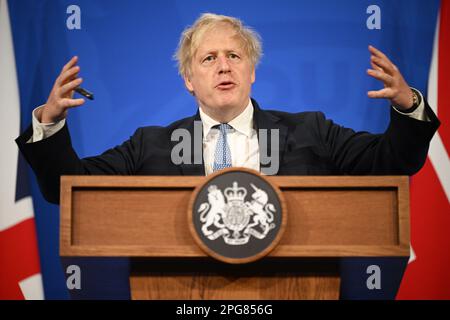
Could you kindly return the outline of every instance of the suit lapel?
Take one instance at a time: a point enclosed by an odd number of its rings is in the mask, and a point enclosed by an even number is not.
[[[184,129],[188,130],[191,138],[191,160],[189,164],[183,163],[179,165],[180,168],[183,175],[200,176],[204,176],[205,174],[203,158],[203,131],[201,126],[196,130],[200,129],[199,141],[194,141],[195,136],[194,132],[195,128],[195,121],[198,121],[201,125],[201,121],[199,112],[197,111],[196,115],[188,119],[179,126],[178,128]],[[176,141],[171,141],[172,149],[178,142]],[[199,159],[201,163],[195,163],[195,158]],[[197,148],[195,148],[195,143],[197,143]]]
[[[267,144],[266,148],[268,156],[272,157],[272,149],[270,135],[271,130],[278,129],[279,131],[279,164],[281,164],[285,150],[286,143],[288,130],[287,126],[283,125],[280,120],[280,118],[269,112],[261,110],[258,105],[256,101],[252,98],[252,103],[254,107],[254,121],[258,136],[258,140],[260,143],[260,153],[262,147],[260,137],[260,130],[264,129],[268,131],[267,140]],[[270,164],[266,164],[260,163],[261,168],[269,167]]]

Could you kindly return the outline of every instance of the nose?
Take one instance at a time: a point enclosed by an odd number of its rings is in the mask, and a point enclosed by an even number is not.
[[[218,59],[218,68],[219,74],[226,73],[230,72],[231,71],[230,67],[229,62],[225,56],[219,56]]]

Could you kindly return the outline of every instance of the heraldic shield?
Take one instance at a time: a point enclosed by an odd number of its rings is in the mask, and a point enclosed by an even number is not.
[[[284,230],[287,218],[287,214],[281,192],[257,171],[241,168],[230,168],[218,172],[208,177],[206,181],[196,189],[192,196],[188,212],[188,221],[191,232],[197,244],[209,255],[219,260],[230,263],[245,263],[257,260],[268,254],[278,243]]]

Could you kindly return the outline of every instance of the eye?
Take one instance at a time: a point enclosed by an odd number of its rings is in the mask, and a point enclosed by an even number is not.
[[[212,55],[208,55],[208,56],[204,58],[202,62],[204,63],[207,62],[212,62],[215,58],[216,57]]]
[[[237,54],[233,53],[230,53],[229,56],[230,59],[235,60],[240,59],[240,58]]]

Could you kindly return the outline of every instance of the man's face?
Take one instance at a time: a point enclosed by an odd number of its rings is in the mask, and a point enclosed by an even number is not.
[[[223,25],[212,29],[206,32],[202,38],[199,46],[191,62],[190,75],[185,78],[185,83],[188,90],[194,93],[202,109],[209,115],[215,117],[219,122],[220,114],[237,116],[248,104],[252,84],[255,80],[255,72],[254,67],[244,49],[241,41],[234,30],[228,25]]]

